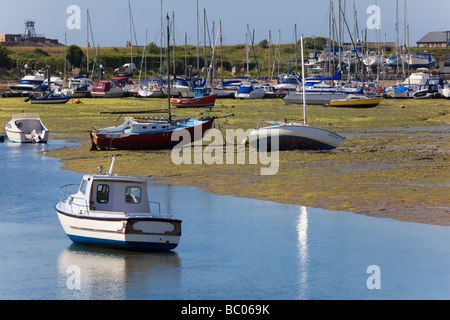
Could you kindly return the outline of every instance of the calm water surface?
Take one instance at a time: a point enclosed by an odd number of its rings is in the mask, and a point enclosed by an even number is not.
[[[2,201],[0,219],[0,299],[211,299],[215,300],[244,299],[294,300],[299,299],[450,299],[450,228],[402,222],[359,215],[255,200],[209,194],[195,188],[174,186],[150,182],[149,187],[150,200],[161,202],[162,211],[171,213],[183,220],[181,244],[171,253],[143,253],[89,248],[73,245],[60,225],[53,206],[59,199],[59,187],[65,184],[81,182],[82,175],[60,169],[60,161],[47,156],[43,151],[65,143],[60,140],[50,140],[49,145],[21,145],[8,142],[0,143],[0,158],[1,178],[0,197]],[[376,274],[380,289],[369,289],[367,285]],[[371,266],[377,266],[380,272],[373,275],[366,270]]]

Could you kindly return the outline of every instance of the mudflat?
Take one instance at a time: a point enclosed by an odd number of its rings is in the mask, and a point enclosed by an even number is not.
[[[281,99],[245,100],[222,99],[216,102],[213,113],[218,116],[234,114],[234,116],[216,120],[215,127],[223,133],[223,140],[211,134],[202,141],[194,143],[192,163],[174,164],[172,150],[127,150],[91,151],[88,131],[94,126],[98,128],[123,123],[123,115],[99,113],[107,111],[124,111],[132,115],[134,111],[167,109],[167,99],[83,99],[81,104],[69,103],[65,105],[39,106],[27,104],[23,98],[0,98],[0,120],[6,124],[12,114],[24,111],[38,113],[50,132],[50,147],[52,138],[62,138],[78,142],[75,146],[69,146],[53,149],[46,154],[62,159],[64,169],[80,172],[95,172],[100,164],[107,168],[112,154],[117,156],[114,171],[119,174],[149,177],[166,183],[199,187],[208,192],[342,211],[427,224],[450,226],[450,171],[448,157],[450,149],[450,100],[439,99],[421,100],[383,100],[379,106],[365,109],[307,106],[308,124],[324,128],[343,135],[346,139],[337,149],[330,151],[283,151],[272,157],[272,166],[276,162],[277,172],[272,175],[261,175],[261,168],[270,166],[262,163],[250,163],[248,149],[241,146],[241,141],[226,141],[226,131],[240,129],[244,131],[256,127],[261,120],[302,122],[303,112],[301,105],[284,105]],[[225,147],[223,155],[216,153],[224,143],[234,144],[232,163],[226,161]],[[205,110],[184,110],[172,108],[173,114],[180,119],[188,115],[195,117]],[[194,162],[195,152],[212,156],[220,163]],[[246,160],[238,164],[237,157],[241,152]]]

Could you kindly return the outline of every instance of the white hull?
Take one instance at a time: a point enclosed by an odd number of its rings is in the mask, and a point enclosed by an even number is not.
[[[157,98],[161,98],[165,96],[161,89],[141,89],[139,90],[138,91],[138,95],[141,97],[148,97]]]
[[[447,87],[443,89],[442,94],[445,98],[450,99],[450,88],[448,87]]]
[[[46,143],[48,142],[49,132],[47,131],[37,135],[40,137],[38,139],[34,139],[34,135],[28,134],[23,133],[25,132],[17,131],[10,130],[6,128],[5,129],[6,133],[9,140],[13,142],[20,143]]]
[[[79,91],[72,89],[63,89],[62,92],[66,95],[68,95],[72,97],[73,98],[83,98],[92,96],[90,91]]]
[[[119,90],[113,90],[106,92],[91,92],[91,96],[93,97],[102,98],[117,98],[122,96],[123,94],[123,90],[121,89]]]
[[[305,96],[306,104],[313,105],[322,105],[329,104],[331,100],[343,99],[347,97],[348,93],[333,92],[334,93],[306,93]],[[283,100],[284,105],[295,104],[303,104],[303,92],[298,92],[286,96]]]
[[[256,89],[254,90],[247,94],[248,93],[235,93],[235,98],[238,99],[263,99],[266,93],[263,89],[259,90],[260,89]]]
[[[47,143],[49,134],[49,132],[44,126],[37,115],[35,116],[27,117],[25,114],[23,118],[19,115],[13,115],[13,117],[8,123],[5,128],[5,131],[10,141],[18,143]]]
[[[249,144],[257,149],[261,149],[261,142],[266,140],[267,150],[276,151],[271,149],[277,146],[272,144],[273,138],[278,139],[278,150],[292,150],[296,149],[313,150],[331,150],[339,146],[345,138],[335,133],[328,130],[312,126],[294,123],[280,123],[280,124],[253,130],[249,136]]]
[[[178,245],[181,234],[181,221],[179,224],[174,220],[166,219],[134,218],[128,219],[123,215],[119,218],[116,214],[104,213],[104,218],[95,217],[84,214],[79,215],[75,214],[71,214],[63,211],[65,204],[61,202],[56,205],[56,209],[59,220],[64,230],[70,239],[75,242],[88,245],[105,246],[155,250],[169,250],[174,248]]]

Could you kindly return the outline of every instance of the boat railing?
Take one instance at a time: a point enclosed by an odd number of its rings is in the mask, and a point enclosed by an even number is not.
[[[84,205],[87,209],[86,213],[89,214],[89,208],[87,200],[81,197],[77,197],[72,194],[67,198],[67,199],[69,206],[70,204],[71,212],[73,212],[73,200],[75,199],[80,200],[83,202],[84,200]],[[79,187],[79,184],[68,184],[61,187],[60,188],[60,202],[65,202],[67,190],[68,187]]]
[[[161,214],[161,206],[159,202],[152,201],[148,201],[151,209],[151,204],[159,205],[158,206],[158,214]]]

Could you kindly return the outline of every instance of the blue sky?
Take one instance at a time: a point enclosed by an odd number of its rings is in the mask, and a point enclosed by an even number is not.
[[[124,46],[130,37],[128,9],[128,0],[61,0],[57,1],[1,0],[2,6],[0,13],[0,33],[25,33],[24,20],[31,19],[36,20],[36,32],[50,38],[55,38],[64,43],[64,34],[67,34],[67,44],[86,45],[86,9],[89,9],[95,44],[101,46]],[[271,30],[273,42],[278,43],[278,35],[280,30],[282,43],[291,43],[293,39],[294,25],[297,24],[297,32],[306,36],[328,36],[328,16],[329,0],[304,1],[300,0],[198,0],[201,24],[203,24],[203,9],[205,9],[210,31],[214,20],[217,32],[220,19],[222,21],[223,41],[225,45],[244,43],[247,23],[251,31],[255,30],[255,43],[267,38]],[[410,40],[411,46],[429,31],[437,31],[450,30],[450,0],[407,0],[407,16],[410,27]],[[130,0],[137,40],[140,45],[145,43],[147,30],[147,42],[154,42],[159,45],[160,37],[160,10],[161,0]],[[197,0],[163,0],[163,14],[175,12],[176,44],[183,45],[186,32],[189,44],[195,44],[197,39],[196,16]],[[359,30],[367,28],[367,21],[372,14],[366,12],[369,6],[377,4],[381,11],[381,40],[395,41],[395,0],[356,0]],[[69,29],[66,22],[72,15],[67,13],[67,8],[72,5],[79,6],[81,13],[80,29]],[[341,1],[346,3],[348,23],[353,30],[353,0]],[[399,0],[400,31],[403,31],[404,15],[404,0]],[[368,36],[369,41],[375,41],[375,31],[369,29]],[[333,0],[336,6],[339,1]],[[203,28],[200,32],[202,38]]]

